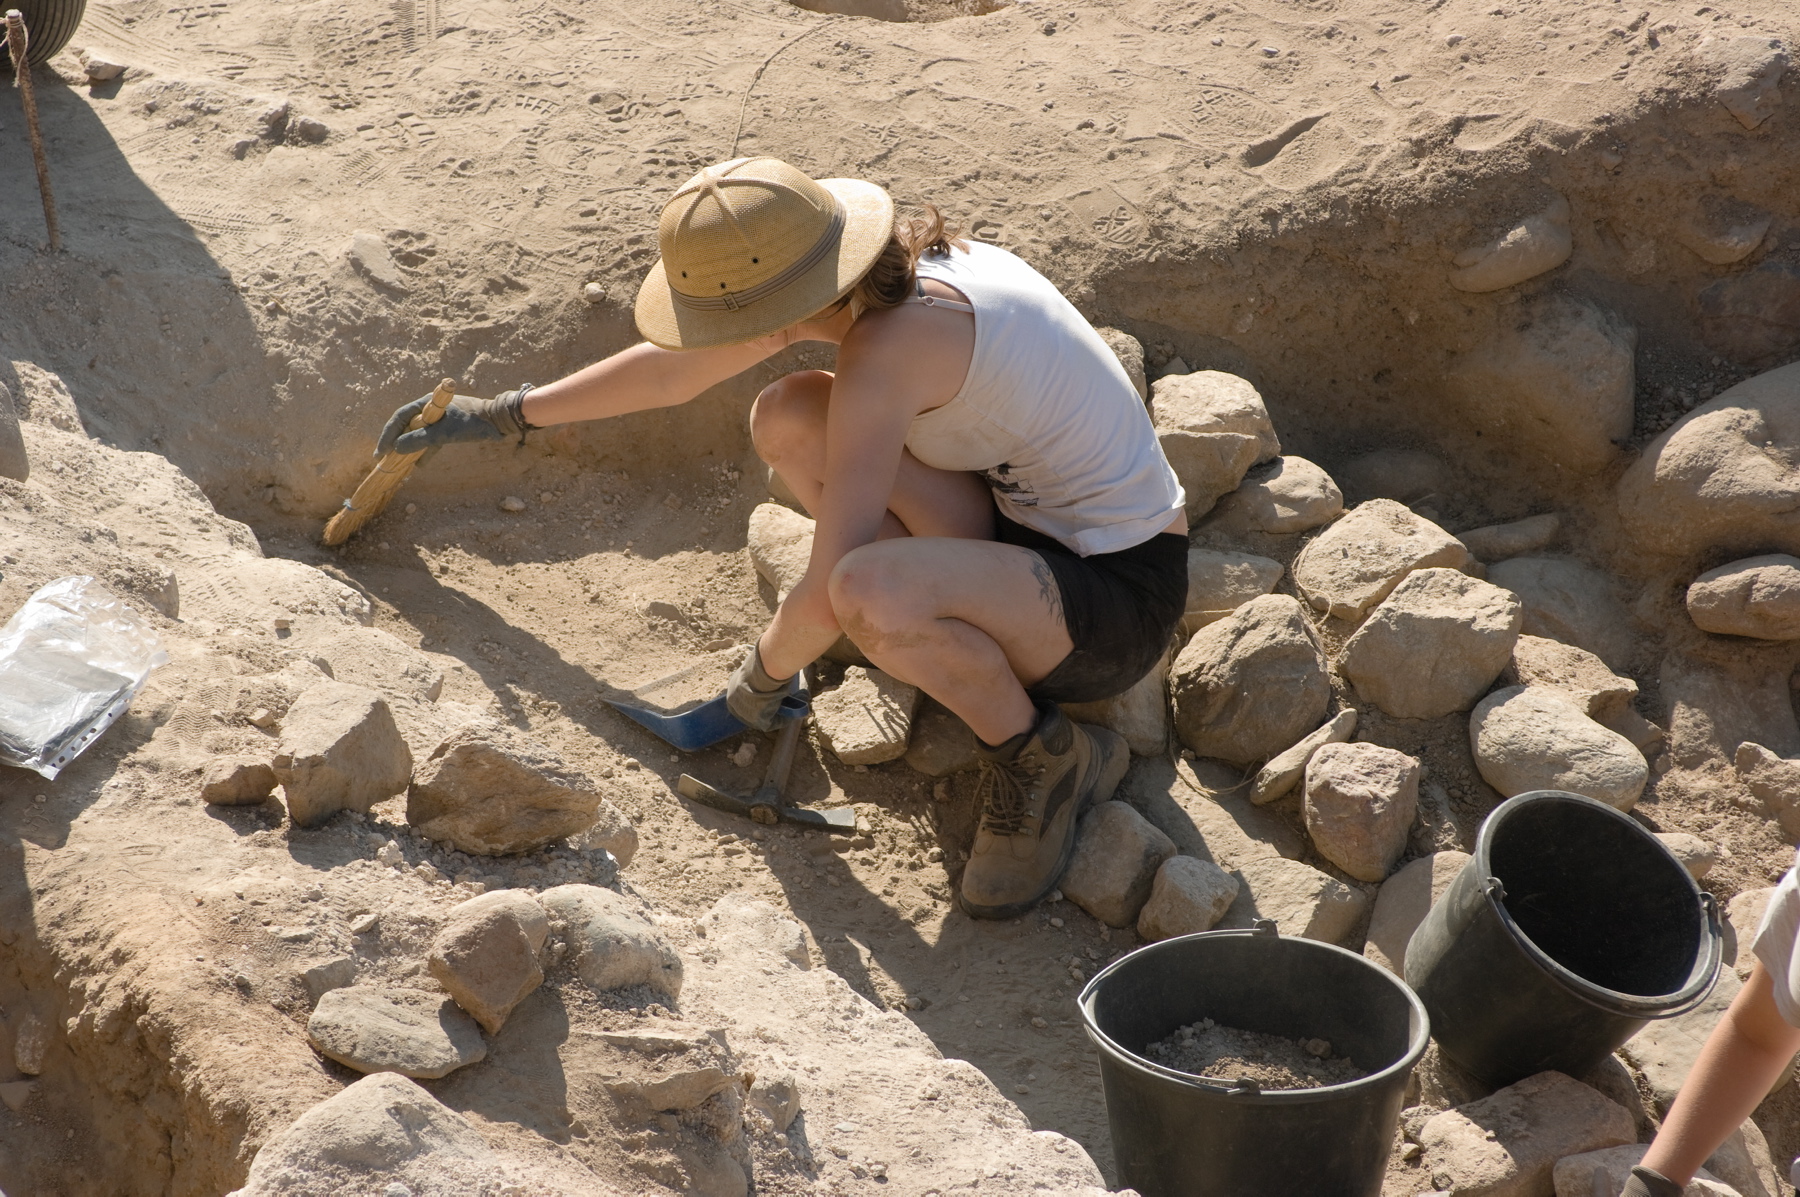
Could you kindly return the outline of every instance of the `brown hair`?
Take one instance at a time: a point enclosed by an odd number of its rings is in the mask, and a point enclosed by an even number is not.
[[[922,215],[896,221],[890,240],[874,263],[849,294],[860,310],[878,310],[898,306],[914,293],[917,263],[926,253],[945,254],[952,248],[967,249],[967,244],[959,238],[957,230],[948,226],[945,217],[935,206],[926,204]]]

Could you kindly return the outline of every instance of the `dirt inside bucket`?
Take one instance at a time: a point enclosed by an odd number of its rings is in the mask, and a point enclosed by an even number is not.
[[[1369,1074],[1346,1056],[1332,1055],[1332,1044],[1321,1038],[1291,1038],[1221,1025],[1208,1018],[1182,1027],[1146,1047],[1144,1055],[1153,1062],[1191,1075],[1230,1079],[1249,1078],[1265,1089],[1314,1089],[1361,1079]]]

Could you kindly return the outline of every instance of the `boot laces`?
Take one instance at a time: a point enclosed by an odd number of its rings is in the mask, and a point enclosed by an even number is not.
[[[984,760],[977,795],[982,804],[982,829],[998,836],[1020,835],[1026,819],[1038,813],[1033,808],[1035,784],[1043,772],[1042,763],[1016,758],[1009,762]]]

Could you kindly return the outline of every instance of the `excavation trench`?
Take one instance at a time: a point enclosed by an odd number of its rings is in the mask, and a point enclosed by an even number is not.
[[[503,860],[465,858],[404,835],[402,800],[310,832],[284,831],[278,809],[198,807],[191,780],[205,756],[261,742],[231,716],[268,699],[286,647],[326,654],[339,675],[387,678],[420,759],[459,703],[504,718],[605,780],[642,839],[625,875],[696,963],[696,989],[673,1023],[730,1027],[727,1068],[786,1058],[827,1109],[853,1110],[854,1077],[832,1076],[823,1026],[877,1017],[917,1028],[888,1082],[913,1119],[874,1149],[820,1114],[784,1143],[630,1119],[599,1085],[622,1060],[565,1046],[651,1016],[557,981],[481,1074],[430,1086],[521,1160],[573,1159],[612,1184],[696,1191],[726,1156],[773,1192],[830,1167],[857,1184],[930,1148],[927,1110],[969,1076],[931,1056],[969,1061],[991,1085],[967,1108],[1070,1136],[1112,1175],[1095,1065],[1073,1013],[1080,978],[1139,942],[1061,901],[1010,923],[970,923],[947,901],[973,830],[972,774],[931,778],[902,763],[847,768],[816,742],[803,749],[792,786],[800,803],[858,805],[867,830],[850,842],[750,829],[673,796],[679,772],[747,786],[734,744],[680,759],[599,701],[757,633],[775,596],[745,559],[747,515],[770,496],[744,427],[750,399],[784,371],[832,365],[823,348],[792,350],[682,408],[532,434],[524,446],[455,447],[417,474],[389,512],[340,553],[317,547],[317,527],[367,467],[369,441],[387,409],[448,373],[469,393],[553,377],[630,343],[631,261],[614,262],[601,304],[495,298],[477,328],[423,298],[458,254],[450,239],[405,229],[385,237],[415,293],[281,313],[281,335],[217,276],[255,266],[215,260],[190,238],[161,259],[134,256],[93,288],[35,263],[9,284],[12,309],[35,313],[0,361],[60,510],[85,531],[60,547],[41,534],[55,512],[17,490],[13,510],[34,513],[44,564],[5,572],[8,611],[36,577],[166,558],[182,581],[180,650],[132,717],[56,784],[0,776],[9,823],[0,856],[0,1016],[15,1044],[28,1020],[48,1029],[48,1050],[0,1145],[0,1187],[27,1194],[217,1193],[241,1183],[260,1144],[354,1077],[305,1045],[306,967],[341,951],[371,978],[412,983],[445,901],[429,878],[537,888],[597,878],[593,854],[563,846]],[[1323,466],[1351,504],[1394,498],[1452,532],[1558,511],[1561,530],[1540,549],[1610,575],[1631,623],[1615,669],[1638,680],[1640,713],[1668,728],[1665,660],[1706,655],[1679,597],[1694,574],[1741,552],[1666,556],[1620,529],[1615,485],[1636,452],[1696,404],[1800,350],[1800,153],[1791,119],[1747,132],[1713,98],[1689,96],[1565,124],[1416,117],[1379,148],[1344,114],[1308,115],[1232,152],[1263,188],[1262,206],[1215,225],[1177,193],[1151,215],[1101,182],[1059,207],[1036,247],[973,203],[955,216],[1031,257],[1095,322],[1134,336],[1149,374],[1216,369],[1244,376],[1263,394],[1284,452]],[[1725,778],[1720,760],[1677,754],[1638,809],[1659,830],[1701,832],[1731,847],[1707,883],[1722,899],[1766,884],[1792,849],[1695,780]],[[1359,737],[1418,756],[1441,800],[1439,829],[1408,852],[1464,846],[1499,798],[1473,767],[1465,715],[1399,721],[1366,707]],[[766,900],[799,922],[816,987],[790,993],[814,1022],[762,1008],[745,965],[696,932],[696,921],[734,892]],[[1137,761],[1125,795],[1187,849],[1218,771],[1151,756]],[[1568,243],[1556,265],[1492,291],[1456,288],[1484,264],[1457,258],[1535,220]],[[190,540],[232,541],[189,484],[123,454],[82,450],[81,428],[108,446],[154,452],[185,472],[219,511],[252,527],[270,564],[235,571],[192,564]],[[1786,648],[1740,646],[1710,659],[1724,676],[1786,679],[1795,664]],[[1200,525],[1195,542],[1291,561],[1310,535],[1238,534]],[[1292,798],[1274,806],[1270,834],[1322,869]],[[1791,1099],[1760,1118],[1778,1160],[1800,1148]],[[394,929],[377,952],[333,929],[372,908]],[[141,366],[87,362],[97,335]],[[274,641],[267,621],[299,596],[307,603]],[[182,305],[199,316],[178,332],[148,333]],[[121,476],[162,508],[116,501]],[[398,871],[371,858],[392,837],[406,860]],[[1328,651],[1352,628],[1319,619]],[[1058,254],[1078,241],[1101,245],[1097,258]]]

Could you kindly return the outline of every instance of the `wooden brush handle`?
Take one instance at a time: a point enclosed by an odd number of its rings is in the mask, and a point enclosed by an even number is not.
[[[435,388],[428,403],[414,419],[409,423],[407,431],[412,431],[435,423],[442,418],[445,409],[455,397],[455,384],[452,379],[444,378]]]

